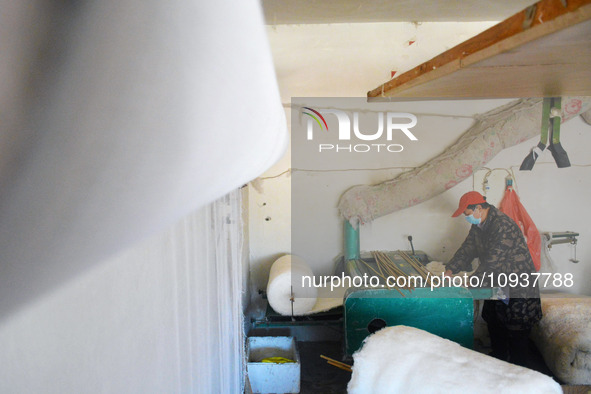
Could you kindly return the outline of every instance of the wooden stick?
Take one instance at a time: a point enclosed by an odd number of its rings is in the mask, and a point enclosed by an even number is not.
[[[336,367],[343,370],[350,372],[352,372],[352,370],[351,368],[347,368],[335,363],[331,362],[332,361],[327,361],[327,363]]]
[[[382,266],[379,260],[374,252],[371,252],[372,255],[380,272],[382,274],[382,278],[383,277],[387,276],[383,273]]]
[[[347,364],[342,362],[335,359],[333,359],[324,355],[320,355],[320,357],[328,361],[330,361],[341,365],[346,367],[351,368],[351,366]]]
[[[385,282],[387,282],[385,277],[380,275],[376,270],[371,267],[368,263],[363,260],[359,260],[362,262],[370,269],[376,273],[377,275],[382,277],[383,278]],[[402,293],[398,287],[394,286],[395,289],[404,297],[405,297],[403,293]]]
[[[392,273],[392,278],[393,276],[398,283],[398,278],[403,277],[407,277],[406,273],[400,270],[390,261],[389,263],[388,263]],[[411,291],[413,289],[412,287],[408,285],[409,281],[406,281],[407,285],[401,288]]]
[[[364,263],[366,267],[367,267],[379,276],[383,278],[385,281],[385,277],[379,273],[372,267],[366,262],[363,260],[359,260]]]
[[[427,273],[427,271],[424,265],[414,256],[409,256],[410,258],[414,263],[419,270],[426,275]]]
[[[345,370],[351,371],[352,369],[351,365],[346,364],[328,357],[323,355],[320,355],[320,357],[326,360],[330,364],[338,367]]]
[[[403,259],[410,264],[416,272],[424,278],[422,279],[427,279],[427,275],[426,271],[422,268],[418,262],[406,253],[403,251],[398,250],[398,252]]]
[[[395,264],[393,260],[386,254],[383,254],[384,258],[387,259],[387,260],[391,266],[395,268],[400,274],[404,276],[408,276],[409,275],[405,272]]]
[[[374,254],[376,261],[380,261],[380,262],[391,276],[399,276],[404,273],[401,273],[403,272],[397,270],[395,266],[393,266],[389,260],[385,259],[381,253],[379,252],[373,252],[376,254]]]
[[[425,266],[417,259],[413,256],[410,256],[413,261],[414,261],[416,266],[422,273],[422,275],[425,280],[429,279],[429,283],[430,282],[432,281],[432,277],[431,277],[429,272]]]
[[[379,252],[378,255],[385,263],[391,270],[394,274],[392,276],[398,277],[402,276],[404,277],[408,277],[408,275],[398,267],[394,264],[394,262],[390,259],[388,255],[382,252]],[[414,289],[412,286],[406,285],[408,286],[402,287],[405,289],[410,291]],[[409,283],[407,280],[407,284]]]
[[[387,274],[388,272],[387,267],[382,261],[378,253],[376,252],[371,252],[374,259],[375,259],[376,263],[381,270],[383,266],[384,271],[385,269]]]
[[[384,265],[383,269],[387,271],[385,272],[391,275],[389,276],[395,276],[387,270],[388,268],[387,266],[380,262],[380,259],[376,252],[372,252],[372,255],[374,255],[374,258],[378,267],[382,273],[382,279],[383,277],[389,290],[393,289],[397,290],[404,298],[405,296],[400,289],[396,286],[389,286],[388,284],[388,280],[386,279],[382,269],[382,265]]]
[[[389,267],[391,271],[395,272],[397,276],[406,276],[407,274],[394,264],[394,263],[385,253],[381,252],[377,252],[379,257],[383,261],[385,265]]]

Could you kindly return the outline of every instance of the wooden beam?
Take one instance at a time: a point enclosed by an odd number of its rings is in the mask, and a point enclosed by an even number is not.
[[[487,62],[493,64],[494,57],[502,54],[518,52],[519,47],[583,22],[591,20],[591,0],[542,0],[474,37],[368,92],[368,98],[389,97],[438,97],[453,96],[457,97],[478,96],[485,97],[490,96],[521,97],[534,96],[532,89],[521,89],[521,94],[489,94],[486,89],[490,87],[489,73],[497,73],[510,77],[511,67],[521,67],[532,60],[522,58],[517,60],[508,56],[504,56],[508,63],[498,62],[496,69],[485,69],[451,77],[455,73],[474,65],[481,65]],[[586,38],[587,27],[582,25],[584,30],[569,34],[583,34],[582,38],[577,36],[583,57],[577,61],[577,48],[568,47],[572,42],[559,43],[564,45],[566,49],[574,51],[570,57],[566,51],[566,58],[555,59],[565,54],[564,48],[559,51],[551,63],[529,50],[526,55],[537,57],[538,64],[529,64],[535,75],[546,74],[552,77],[557,71],[556,69],[574,64],[574,69],[585,73],[579,80],[590,80],[589,64],[591,56],[591,34]],[[543,86],[537,93],[548,89],[548,94],[563,94],[570,93],[591,95],[591,83],[584,84],[572,83],[573,87],[583,91],[561,91],[561,86],[547,88]],[[446,94],[444,85],[433,91],[429,88],[434,80],[446,78],[449,93]],[[554,56],[542,45],[537,45],[542,56]],[[474,89],[461,91],[460,86],[464,88],[473,84],[481,84]],[[497,78],[491,81],[495,84],[503,84],[505,80]],[[566,70],[573,80],[577,80],[577,76]],[[501,92],[512,92],[511,89],[500,89]],[[463,75],[467,75],[466,81],[462,81]],[[518,77],[511,82],[520,82]],[[530,73],[521,68],[521,72]],[[539,82],[544,85],[543,78]],[[554,85],[562,85],[557,81]],[[555,81],[561,79],[553,77]]]

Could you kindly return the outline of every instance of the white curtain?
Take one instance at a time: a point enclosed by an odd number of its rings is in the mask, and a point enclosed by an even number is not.
[[[241,193],[237,190],[217,200],[197,213],[186,218],[170,234],[171,250],[177,263],[178,287],[178,300],[179,336],[181,345],[179,354],[184,365],[179,369],[184,380],[182,392],[197,393],[241,393],[244,380],[244,345],[242,291],[242,284],[249,263],[243,261],[242,246]]]
[[[242,376],[241,285],[243,278],[240,250],[239,199],[237,192],[211,203],[260,175],[285,153],[288,134],[259,1],[144,0],[56,1],[0,1],[0,348],[0,392],[171,392],[240,393]],[[181,221],[165,237],[146,241]]]
[[[187,216],[165,231],[103,262],[96,267],[0,321],[0,393],[46,393],[50,394],[79,393],[188,393],[192,394],[241,393],[244,380],[244,364],[242,298],[242,281],[248,265],[242,258],[242,232],[240,191],[236,190]]]
[[[206,227],[200,223],[188,223],[190,227],[197,225],[196,231],[189,231],[194,237],[206,239],[207,259],[203,264],[192,265],[193,280],[188,285],[195,286],[196,294],[192,294],[195,329],[190,330],[198,347],[192,375],[196,377],[196,393],[241,393],[244,374],[244,346],[242,292],[243,279],[249,264],[242,264],[242,233],[240,191],[235,191],[218,200],[209,206],[206,213]],[[189,239],[188,248],[199,248],[201,244],[197,239]],[[202,334],[209,331],[209,335]]]

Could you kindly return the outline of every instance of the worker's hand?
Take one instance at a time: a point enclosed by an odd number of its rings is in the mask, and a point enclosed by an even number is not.
[[[444,272],[444,276],[452,277],[453,275],[452,271],[449,269],[448,269]]]

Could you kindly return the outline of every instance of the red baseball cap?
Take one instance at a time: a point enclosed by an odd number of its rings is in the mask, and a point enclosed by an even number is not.
[[[465,211],[469,205],[480,204],[485,203],[486,199],[479,192],[471,191],[464,194],[460,199],[459,206],[452,216],[453,217],[457,217]]]

